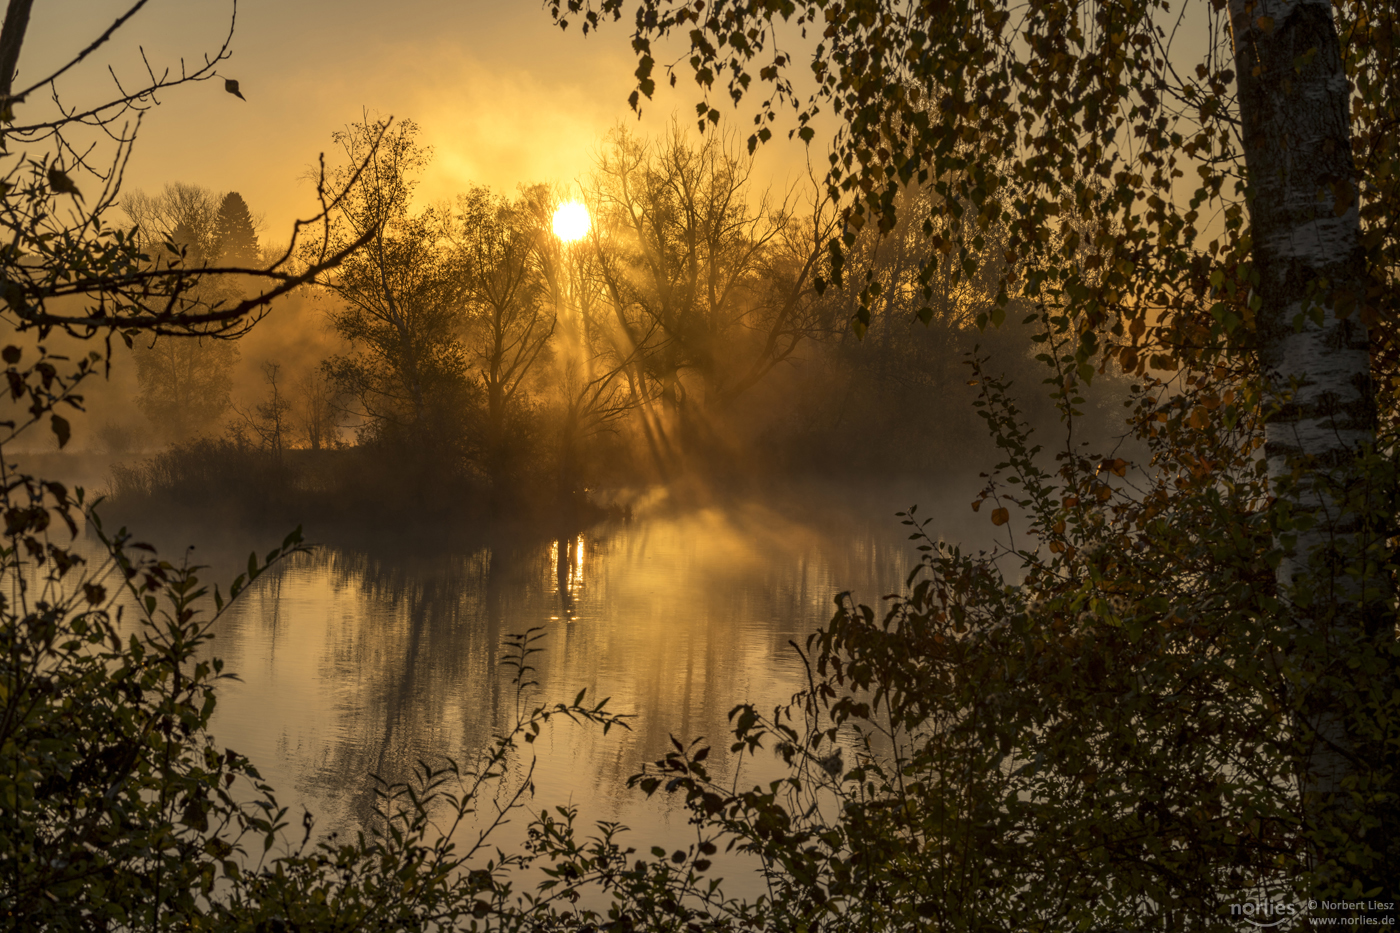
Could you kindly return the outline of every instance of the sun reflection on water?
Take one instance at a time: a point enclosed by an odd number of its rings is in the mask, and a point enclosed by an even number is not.
[[[585,541],[583,533],[554,540],[550,546],[550,563],[555,573],[555,590],[559,603],[559,611],[551,617],[551,621],[577,622],[577,601],[582,592],[584,579]]]
[[[509,677],[498,665],[503,637],[542,625],[549,636],[537,658],[529,703],[568,699],[584,688],[592,702],[609,698],[609,708],[636,714],[632,729],[601,736],[594,730],[561,728],[543,733],[532,747],[540,804],[579,802],[580,826],[605,818],[634,827],[637,845],[680,839],[687,831],[686,813],[628,793],[626,778],[666,753],[672,736],[721,738],[732,729],[727,716],[736,701],[770,709],[807,684],[806,669],[791,647],[831,618],[833,594],[848,588],[868,603],[899,589],[914,555],[891,511],[842,512],[829,500],[804,501],[790,508],[758,501],[695,509],[640,508],[633,522],[604,522],[584,532],[463,549],[387,554],[329,548],[293,559],[260,579],[218,626],[216,650],[243,679],[222,687],[212,730],[221,742],[250,755],[274,787],[318,815],[321,830],[352,831],[372,814],[376,774],[388,780],[408,779],[418,760],[469,759],[511,724],[516,706]],[[782,777],[779,758],[743,758],[744,780],[761,783]],[[710,760],[726,781],[741,765],[721,740]],[[507,849],[524,840],[501,837]]]

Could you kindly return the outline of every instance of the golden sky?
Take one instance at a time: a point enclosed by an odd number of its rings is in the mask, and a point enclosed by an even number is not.
[[[238,79],[247,103],[227,94],[217,80],[174,90],[146,116],[125,186],[153,191],[170,180],[241,192],[253,212],[266,214],[265,240],[285,241],[293,218],[314,212],[314,188],[301,178],[323,150],[332,160],[330,133],[368,112],[415,119],[436,153],[419,189],[424,202],[451,196],[475,181],[508,193],[525,182],[569,183],[587,174],[601,137],[620,119],[645,133],[659,134],[674,114],[689,125],[697,93],[683,74],[679,91],[659,92],[639,124],[627,105],[635,65],[626,21],[584,38],[575,25],[563,33],[537,2],[401,0],[240,0],[231,58],[219,74]],[[139,46],[156,69],[198,61],[222,42],[233,6],[226,0],[150,0],[103,53],[58,84],[66,103],[95,100],[110,91],[109,63],[126,82],[144,74]],[[44,0],[36,5],[21,63],[20,83],[84,47],[129,6],[128,0]],[[806,155],[799,144],[770,145],[760,155],[759,176],[794,177]],[[735,111],[733,126],[746,137],[751,111]],[[812,151],[823,165],[824,151]]]

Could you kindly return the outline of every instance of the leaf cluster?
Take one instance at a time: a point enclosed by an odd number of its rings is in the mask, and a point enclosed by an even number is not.
[[[1234,928],[1229,906],[1260,897],[1386,899],[1399,855],[1386,834],[1395,811],[1400,655],[1395,638],[1393,541],[1374,531],[1356,543],[1365,553],[1332,555],[1392,594],[1364,631],[1298,623],[1338,609],[1306,581],[1330,579],[1325,566],[1282,591],[1273,574],[1293,535],[1312,520],[1275,508],[1260,456],[1262,423],[1257,382],[1220,369],[1184,372],[1175,386],[1144,379],[1136,388],[1129,415],[1151,458],[1142,464],[1066,446],[1050,470],[1002,382],[971,358],[979,408],[1004,454],[972,508],[991,503],[990,519],[1007,537],[995,552],[970,554],[936,538],[912,508],[904,519],[924,557],[881,613],[841,595],[833,621],[807,641],[811,686],[768,715],[747,704],[735,708],[733,753],[775,752],[790,766],[790,777],[744,791],[714,783],[703,764],[709,749],[680,748],[634,779],[644,791],[681,795],[698,823],[719,841],[761,857],[773,894],[750,906],[779,928],[884,929]],[[1297,791],[1331,716],[1355,739],[1341,805]],[[1359,465],[1344,508],[1371,517],[1394,482],[1394,463],[1372,456]],[[1081,401],[1063,387],[1075,354],[1045,336],[1066,410]]]
[[[826,183],[847,225],[833,252],[849,251],[867,220],[888,234],[911,207],[901,195],[907,185],[930,186],[938,198],[912,207],[932,245],[977,268],[978,241],[991,227],[1005,231],[1000,298],[1074,306],[1077,361],[1114,360],[1136,375],[1251,347],[1259,305],[1235,95],[1237,79],[1223,0],[1190,4],[1041,0],[1018,6],[984,0],[912,3],[861,2],[693,3],[686,0],[553,0],[550,10],[560,27],[581,19],[585,32],[633,12],[637,86],[633,106],[654,92],[656,69],[692,75],[704,99],[698,106],[702,130],[721,116],[712,94],[754,103],[752,148],[768,140],[791,107],[794,133],[810,143],[819,114],[831,113],[841,126],[830,152]],[[1355,2],[1336,7],[1343,62],[1352,81],[1357,193],[1346,178],[1325,194],[1340,214],[1359,201],[1369,283],[1364,294],[1332,296],[1370,328],[1392,319],[1395,266],[1395,92],[1393,3]],[[853,323],[863,327],[878,292],[867,279]],[[802,92],[792,72],[808,64],[816,88]],[[684,50],[672,63],[656,58],[672,39]],[[1312,56],[1301,54],[1295,67],[1313,68]]]

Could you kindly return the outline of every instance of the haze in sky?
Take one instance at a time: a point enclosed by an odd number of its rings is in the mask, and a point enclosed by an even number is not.
[[[538,3],[416,0],[240,0],[230,60],[220,67],[221,76],[237,78],[247,102],[225,93],[220,80],[179,88],[146,116],[125,185],[152,191],[171,181],[189,182],[218,191],[238,190],[255,212],[266,214],[265,237],[285,241],[293,218],[314,213],[314,188],[303,177],[322,151],[333,161],[331,134],[363,114],[412,118],[436,153],[418,192],[424,202],[450,197],[476,182],[510,194],[519,183],[570,183],[589,172],[598,143],[618,120],[654,136],[675,116],[690,125],[698,95],[685,70],[678,90],[660,89],[639,122],[626,103],[634,82],[629,23],[617,23],[585,38],[575,25],[562,32]],[[232,4],[226,0],[150,0],[104,49],[58,83],[66,104],[111,98],[110,65],[125,82],[144,77],[142,49],[153,68],[175,70],[217,50],[228,30]],[[20,85],[73,56],[131,6],[131,0],[54,0],[36,5],[21,64]],[[795,143],[769,145],[760,156],[759,175],[793,176],[804,168],[805,148]],[[735,111],[734,128],[746,136],[752,112]],[[813,150],[814,159],[824,165],[824,151]]]

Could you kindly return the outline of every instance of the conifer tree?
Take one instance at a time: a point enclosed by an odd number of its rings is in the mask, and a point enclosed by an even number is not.
[[[238,192],[230,191],[222,200],[215,221],[215,240],[218,246],[219,263],[223,265],[247,267],[256,265],[261,255],[254,222],[246,203]]]

